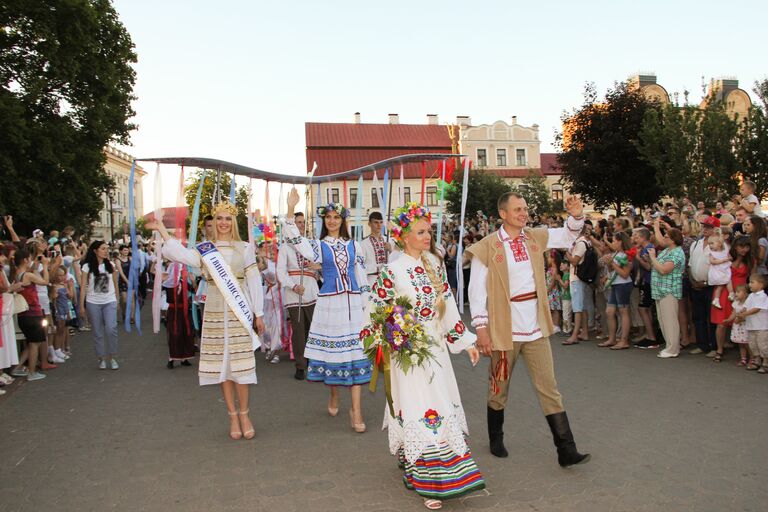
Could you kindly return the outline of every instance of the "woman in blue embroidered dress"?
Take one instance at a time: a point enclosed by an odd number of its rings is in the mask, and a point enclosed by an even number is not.
[[[404,472],[403,480],[406,487],[423,496],[425,506],[432,510],[441,509],[443,500],[459,497],[484,488],[485,482],[471,455],[466,439],[468,431],[462,404],[449,353],[467,352],[473,365],[479,361],[479,353],[474,343],[477,337],[464,326],[447,280],[445,268],[435,250],[432,242],[431,215],[426,208],[415,203],[410,203],[396,210],[392,235],[403,252],[399,258],[384,267],[372,288],[370,310],[403,296],[409,299],[418,320],[424,327],[425,332],[437,343],[430,348],[434,358],[405,372],[394,361],[390,366],[391,394],[394,418],[386,407],[384,427],[388,429],[390,452],[398,457]],[[360,336],[369,335],[369,327]]]
[[[361,385],[368,383],[371,377],[371,365],[363,351],[363,345],[359,338],[363,323],[363,315],[369,289],[365,272],[363,256],[359,245],[350,238],[346,220],[349,211],[337,202],[318,209],[318,213],[324,218],[319,241],[303,238],[293,222],[294,210],[299,201],[298,191],[293,187],[288,197],[287,221],[284,225],[285,241],[293,246],[304,258],[322,264],[323,284],[319,293],[305,349],[304,355],[308,361],[307,381],[324,382],[330,389],[328,415],[337,416],[339,408],[338,386],[350,387],[352,405],[349,413],[351,426],[358,433],[365,432],[366,427],[362,417],[361,400]]]

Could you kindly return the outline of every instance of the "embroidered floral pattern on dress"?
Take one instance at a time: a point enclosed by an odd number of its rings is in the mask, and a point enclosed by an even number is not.
[[[387,266],[384,266],[379,274],[376,281],[371,289],[373,299],[375,303],[383,302],[394,298],[395,294],[393,281],[394,277],[390,270]]]
[[[440,427],[444,418],[440,416],[438,412],[433,409],[429,409],[424,413],[424,417],[419,420],[429,429],[432,430],[433,434],[437,436],[437,431]]]
[[[461,335],[466,331],[466,327],[463,321],[458,321],[453,328],[449,330],[446,334],[446,339],[448,343],[453,343],[461,338]]]

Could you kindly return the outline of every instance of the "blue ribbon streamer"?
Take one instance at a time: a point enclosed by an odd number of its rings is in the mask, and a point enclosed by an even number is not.
[[[128,280],[125,321],[125,328],[127,332],[131,332],[130,319],[133,311],[137,333],[141,335],[139,302],[138,291],[138,282],[140,270],[140,261],[136,231],[136,223],[134,202],[135,188],[135,175],[136,161],[133,159],[130,174],[129,181],[128,202],[131,244],[132,256]]]
[[[236,186],[235,175],[233,175],[231,180],[230,191],[230,201],[233,205],[235,204]]]
[[[203,171],[200,178],[195,200],[190,226],[190,230],[187,245],[188,248],[194,248],[196,244],[199,218],[199,212],[201,201],[201,195],[204,183],[207,176],[207,172]],[[200,322],[198,308],[194,301],[191,306],[193,325],[196,330],[199,329]],[[190,267],[187,267],[188,272],[191,272]]]

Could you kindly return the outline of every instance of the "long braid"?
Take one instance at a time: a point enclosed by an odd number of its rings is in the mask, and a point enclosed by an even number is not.
[[[442,318],[445,311],[445,302],[443,290],[443,282],[438,276],[432,264],[431,257],[431,253],[425,252],[422,256],[422,260],[426,272],[431,282],[436,295],[436,305],[438,313],[438,318]]]

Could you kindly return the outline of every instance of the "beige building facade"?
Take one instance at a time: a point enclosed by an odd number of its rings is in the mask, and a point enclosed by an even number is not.
[[[93,225],[92,239],[110,240],[120,238],[118,234],[127,229],[129,218],[128,203],[130,171],[134,157],[110,145],[105,150],[106,160],[104,171],[114,179],[115,187],[110,194],[103,194],[103,208],[99,214],[99,218]],[[142,180],[147,173],[137,164],[134,187],[135,191],[134,212],[137,219],[142,216],[143,194]]]

